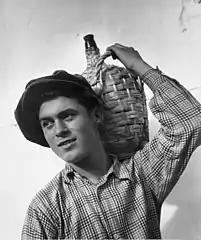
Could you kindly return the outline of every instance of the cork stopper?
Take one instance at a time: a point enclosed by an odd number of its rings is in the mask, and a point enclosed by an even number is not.
[[[97,49],[97,47],[96,43],[94,39],[94,35],[92,34],[88,34],[83,37],[83,38],[85,42],[85,48],[88,49],[94,47],[92,48]]]

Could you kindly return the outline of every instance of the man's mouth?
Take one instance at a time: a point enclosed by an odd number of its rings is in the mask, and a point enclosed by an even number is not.
[[[76,141],[76,138],[71,138],[73,139],[68,139],[59,143],[58,146],[58,147],[67,146],[72,146],[70,145]]]

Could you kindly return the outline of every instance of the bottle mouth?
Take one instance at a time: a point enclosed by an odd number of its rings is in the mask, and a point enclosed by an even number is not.
[[[82,38],[86,41],[94,41],[94,35],[92,34],[88,34],[86,35]]]
[[[98,49],[97,48],[97,47],[96,43],[94,39],[94,35],[92,34],[87,34],[89,35],[85,35],[83,38],[85,42],[85,46],[86,50],[90,48]]]

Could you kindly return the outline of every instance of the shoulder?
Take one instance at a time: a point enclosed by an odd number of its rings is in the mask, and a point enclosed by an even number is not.
[[[139,149],[138,151],[130,155],[130,157],[121,162],[122,165],[127,168],[127,169],[130,173],[135,179],[139,177],[139,178],[141,177],[142,167],[142,162],[144,161],[144,157],[140,154],[141,152]]]
[[[46,239],[47,235],[52,237],[53,235],[56,236],[59,225],[58,225],[61,214],[60,207],[59,207],[61,203],[59,199],[59,193],[61,192],[62,176],[62,172],[60,172],[45,186],[34,196],[30,204],[29,204],[24,223],[22,233],[23,239],[33,237],[34,240],[37,236],[41,239]]]
[[[139,151],[136,152],[131,154],[130,153],[129,157],[128,157],[122,161],[120,161],[122,165],[123,165],[129,169],[130,171],[137,170],[134,168],[138,167],[140,166],[138,166],[136,161],[138,157]]]
[[[37,192],[37,193],[33,198],[30,204],[29,208],[34,209],[46,210],[49,208],[51,208],[59,204],[60,195],[62,194],[63,190],[63,182],[62,171],[60,171],[54,178],[41,189]]]

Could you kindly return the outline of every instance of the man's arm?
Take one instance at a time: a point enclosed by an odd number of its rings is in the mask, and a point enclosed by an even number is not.
[[[135,156],[135,160],[140,167],[146,177],[151,188],[157,200],[162,203],[175,185],[183,172],[193,152],[201,143],[201,105],[188,91],[175,80],[168,77],[162,74],[157,70],[151,69],[144,74],[143,79],[146,84],[150,87],[154,94],[154,95],[150,102],[150,108],[155,117],[157,118],[161,125],[161,127],[156,136],[140,151]]]
[[[142,150],[137,152],[134,157],[135,162],[138,166],[145,177],[152,191],[159,203],[162,203],[175,185],[185,168],[193,152],[201,143],[201,105],[186,89],[175,80],[164,75],[159,71],[154,69],[146,63],[135,49],[131,47],[126,47],[120,44],[116,44],[108,48],[108,50],[113,51],[117,57],[128,69],[132,70],[147,84],[154,94],[154,95],[150,102],[150,109],[161,125],[161,127],[157,134]]]

